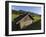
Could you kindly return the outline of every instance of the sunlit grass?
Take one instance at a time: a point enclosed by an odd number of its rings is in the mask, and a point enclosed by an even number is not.
[[[39,16],[33,15],[35,16],[32,16],[34,20],[33,21],[33,22],[37,22],[36,21],[41,19],[41,17]],[[16,18],[21,14],[12,14],[12,20],[13,22],[15,18]]]
[[[12,14],[12,20],[13,22],[15,17],[16,18],[20,15]]]
[[[33,19],[34,17],[34,22],[36,22],[36,21],[41,19],[41,17],[39,16],[34,16]]]

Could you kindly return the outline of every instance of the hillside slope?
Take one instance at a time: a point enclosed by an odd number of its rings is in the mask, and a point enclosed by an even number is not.
[[[16,21],[13,19],[15,19],[19,16],[23,14],[28,13],[34,18],[33,22],[31,26],[29,26],[29,29],[27,26],[27,30],[37,30],[41,29],[41,15],[36,14],[31,12],[19,10],[20,11],[12,10],[12,22]],[[14,28],[13,27],[13,29],[14,29]]]

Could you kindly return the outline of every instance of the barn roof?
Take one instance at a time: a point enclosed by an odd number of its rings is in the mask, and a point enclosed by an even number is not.
[[[19,21],[27,15],[33,20],[34,20],[30,14],[27,13],[19,16],[15,19],[13,20],[16,22],[18,22]]]

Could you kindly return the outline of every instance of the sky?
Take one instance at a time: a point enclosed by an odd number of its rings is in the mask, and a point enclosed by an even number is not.
[[[19,10],[28,11],[41,15],[41,7],[31,6],[20,6],[12,5],[12,10]]]

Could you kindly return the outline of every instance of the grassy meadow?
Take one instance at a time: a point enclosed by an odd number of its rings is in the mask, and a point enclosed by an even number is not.
[[[41,15],[36,15],[38,14],[32,13],[30,11],[30,13],[34,20],[33,19],[32,30],[36,29],[34,30],[39,29],[41,28]],[[14,19],[21,15],[22,13],[23,15],[23,11],[12,11],[12,21],[14,21]]]

